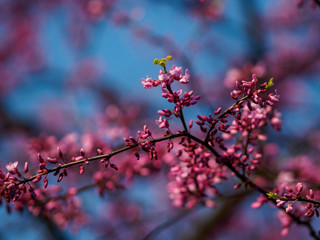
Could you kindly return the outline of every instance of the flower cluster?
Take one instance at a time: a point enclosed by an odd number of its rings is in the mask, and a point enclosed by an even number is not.
[[[174,108],[171,110],[167,109],[159,110],[158,112],[160,116],[159,120],[156,121],[159,125],[159,128],[169,128],[169,124],[167,119],[163,119],[163,117],[169,118],[173,115],[178,118],[183,118],[182,111],[183,108],[196,104],[200,100],[200,96],[195,96],[193,91],[183,93],[182,89],[177,91],[173,91],[171,87],[172,83],[175,81],[185,84],[189,83],[190,75],[187,68],[183,76],[183,68],[173,65],[171,69],[167,72],[164,62],[171,60],[173,58],[169,55],[166,59],[162,59],[160,64],[156,58],[155,62],[163,67],[165,71],[160,70],[157,80],[153,80],[148,77],[145,79],[141,79],[144,88],[150,88],[155,87],[161,84],[162,88],[162,97],[166,99],[169,103],[174,103]]]
[[[280,196],[276,193],[268,193],[268,197],[271,198],[275,198],[277,203],[278,208],[286,205],[286,211],[287,213],[291,213],[294,209],[293,207],[294,203],[301,201],[307,203],[305,207],[306,211],[304,215],[306,217],[311,217],[315,215],[319,218],[319,213],[318,209],[320,206],[320,202],[316,202],[314,199],[314,191],[311,189],[309,189],[308,194],[305,194],[305,198],[302,193],[303,189],[303,184],[300,182],[296,184],[295,189],[292,188],[287,186],[286,185],[285,189]]]
[[[78,226],[86,223],[87,219],[87,215],[83,212],[81,203],[80,199],[76,195],[78,190],[74,188],[70,188],[67,193],[63,194],[62,188],[56,185],[50,185],[47,190],[43,188],[39,188],[34,191],[37,197],[33,198],[28,195],[31,193],[25,193],[21,195],[17,201],[15,201],[14,206],[15,210],[23,211],[25,205],[32,214],[36,216],[40,215],[44,217],[52,220],[56,225],[62,229],[67,229],[67,227],[71,227],[71,229],[78,230]]]
[[[214,207],[216,205],[211,199],[219,194],[219,191],[215,185],[219,183],[226,178],[225,168],[222,166],[216,163],[210,152],[206,151],[203,146],[184,138],[181,144],[184,148],[179,151],[178,155],[180,159],[180,162],[173,166],[170,170],[170,175],[172,180],[168,185],[169,196],[172,200],[174,206],[192,208],[199,204],[204,204],[210,207]]]
[[[190,75],[188,69],[185,70],[185,74],[183,76],[183,71],[182,67],[176,67],[174,64],[168,73],[165,68],[163,72],[163,70],[160,70],[157,80],[153,80],[148,75],[146,79],[143,79],[142,77],[141,81],[144,87],[144,88],[149,89],[157,86],[161,84],[162,88],[166,89],[167,86],[167,85],[171,85],[174,81],[177,81],[183,84],[185,84],[189,83]],[[166,91],[166,90],[165,91],[164,89],[164,94]]]
[[[280,119],[281,114],[273,109],[273,104],[279,101],[279,95],[273,93],[266,95],[267,88],[271,87],[273,83],[272,79],[267,83],[258,86],[258,80],[254,74],[251,81],[236,81],[237,90],[231,91],[231,97],[237,101],[237,102],[225,111],[221,113],[221,108],[218,108],[213,115],[205,116],[198,115],[198,120],[195,121],[202,132],[207,133],[206,141],[212,146],[218,146],[221,152],[220,156],[216,160],[220,162],[231,162],[238,170],[242,169],[249,175],[257,166],[262,158],[262,154],[255,150],[255,146],[261,141],[265,141],[267,139],[265,134],[262,133],[262,128],[270,123],[276,131],[281,129],[282,122]],[[231,125],[227,124],[229,115],[233,117]],[[231,143],[236,138],[236,144],[225,144],[226,140]]]
[[[295,217],[300,219],[304,217],[305,218],[310,218],[314,216],[320,217],[318,208],[320,207],[320,202],[315,200],[315,195],[314,191],[310,188],[305,194],[303,182],[298,182],[294,188],[284,185],[282,189],[276,189],[272,192],[267,193],[268,198],[275,199],[277,207],[285,209],[285,213],[281,211],[281,214],[279,211],[279,216],[283,229],[280,235],[286,235],[288,232],[291,225],[294,221],[286,214],[290,214]]]
[[[210,152],[206,151],[201,140],[202,145],[193,141],[187,136],[182,138],[180,144],[183,148],[178,153],[181,162],[171,167],[170,175],[173,180],[169,183],[168,188],[170,196],[175,206],[185,206],[192,209],[197,203],[204,203],[211,206],[215,205],[209,199],[219,193],[215,185],[227,177],[225,163],[231,163],[236,171],[242,171],[248,175],[256,168],[262,158],[262,154],[255,150],[255,147],[259,141],[265,141],[266,137],[262,132],[262,128],[270,123],[276,130],[280,130],[282,122],[279,118],[280,114],[273,110],[273,105],[279,101],[279,95],[272,93],[266,94],[267,89],[273,85],[273,79],[259,86],[258,85],[258,80],[254,74],[251,81],[236,81],[237,90],[231,91],[231,97],[237,102],[224,112],[219,107],[214,113],[207,116],[199,115],[195,122],[206,135],[204,142],[214,149]],[[173,115],[181,120],[185,131],[187,130],[183,113],[183,107],[194,104],[201,98],[193,96],[193,91],[186,93],[182,97],[182,90],[176,91],[172,90],[171,85],[174,81],[178,81],[184,84],[189,82],[190,78],[189,72],[186,70],[184,75],[182,75],[182,68],[174,66],[167,72],[165,63],[169,58],[156,62],[163,67],[164,71],[161,70],[157,80],[148,79],[140,79],[146,89],[162,85],[163,96],[167,101],[175,104],[174,110],[164,109],[158,111],[160,117],[157,121],[159,128],[166,128],[166,134],[170,134],[169,123],[170,117]],[[267,196],[262,196],[258,205],[261,206],[264,201],[268,201]],[[227,124],[229,120],[228,115],[233,117],[232,125]],[[231,142],[233,139],[237,143],[231,144],[225,143],[225,141]],[[193,125],[192,119],[189,124],[189,130]]]

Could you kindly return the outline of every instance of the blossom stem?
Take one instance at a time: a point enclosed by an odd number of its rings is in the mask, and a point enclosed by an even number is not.
[[[299,196],[298,196],[295,198],[288,198],[277,196],[279,197],[274,197],[277,199],[284,201],[295,201],[306,202],[314,204],[320,206],[320,202],[309,199]]]
[[[188,131],[186,123],[184,117],[183,112],[181,106],[179,112],[179,117],[181,121],[184,128],[184,130],[187,134]],[[167,88],[171,95],[172,94],[174,97],[173,91],[170,85],[168,84],[167,83]],[[177,103],[178,102],[175,98],[175,103]]]
[[[184,128],[184,130],[187,134],[188,131],[186,123],[184,117],[183,112],[181,106],[179,112],[179,117],[181,121]],[[168,90],[170,93],[171,94],[174,96],[175,103],[177,103],[178,102],[175,97],[173,93],[173,91],[170,85],[168,83],[166,86]],[[165,73],[167,73],[166,66],[163,66],[164,72]]]

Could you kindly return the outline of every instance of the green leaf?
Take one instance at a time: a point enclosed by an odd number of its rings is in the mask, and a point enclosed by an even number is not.
[[[153,62],[154,66],[155,65],[159,64],[159,62],[158,58],[155,58]]]
[[[274,85],[273,80],[273,78],[271,78],[265,87],[266,89],[272,87]]]
[[[279,195],[278,197],[277,193],[270,192],[265,194],[269,197],[267,198],[279,198]]]

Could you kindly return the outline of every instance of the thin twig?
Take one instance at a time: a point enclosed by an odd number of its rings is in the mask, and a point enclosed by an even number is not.
[[[181,212],[157,226],[144,237],[143,240],[147,240],[151,239],[161,232],[165,229],[169,227],[175,223],[182,219],[196,209],[196,208],[192,209],[187,209]]]
[[[278,197],[273,197],[271,198],[278,199],[284,201],[295,201],[306,202],[314,204],[320,206],[320,202],[312,200],[313,199],[309,199],[299,196],[298,196],[295,198],[289,198],[277,196]]]

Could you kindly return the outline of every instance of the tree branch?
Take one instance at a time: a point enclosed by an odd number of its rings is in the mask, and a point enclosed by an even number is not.
[[[139,143],[138,143],[118,149],[107,154],[100,155],[88,158],[84,158],[84,159],[72,162],[69,162],[53,168],[49,169],[47,169],[42,173],[34,175],[28,178],[26,178],[20,181],[15,184],[16,186],[22,184],[29,182],[40,176],[42,176],[49,173],[69,167],[85,163],[86,161],[90,162],[106,158],[109,159],[113,156],[125,151],[126,151],[139,146]],[[187,135],[184,133],[176,133],[178,134],[174,134],[162,137],[155,139],[149,140],[150,143],[154,143],[163,141],[166,140],[176,138]]]

